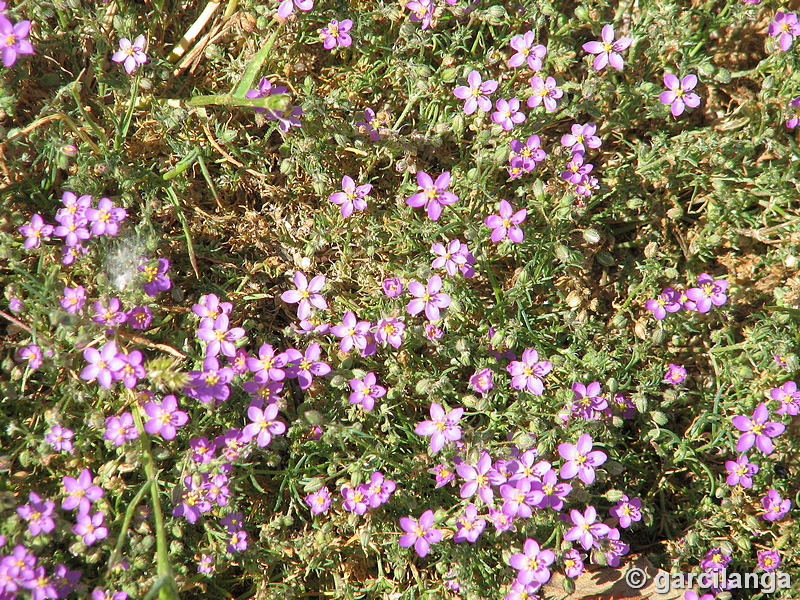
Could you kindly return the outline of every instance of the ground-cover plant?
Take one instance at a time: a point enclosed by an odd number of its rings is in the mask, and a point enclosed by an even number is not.
[[[798,420],[799,277],[797,19],[790,6],[766,2],[564,3],[418,0],[398,3],[320,2],[130,3],[1,3],[0,134],[0,323],[0,598],[543,598],[582,597],[588,581],[618,579],[634,563],[673,573],[783,573],[772,592],[735,584],[676,591],[676,598],[794,598],[800,594]]]

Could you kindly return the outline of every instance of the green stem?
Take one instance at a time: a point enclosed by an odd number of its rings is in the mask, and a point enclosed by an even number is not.
[[[157,571],[159,579],[154,587],[158,587],[158,597],[162,600],[179,600],[177,588],[170,564],[164,519],[159,497],[158,479],[153,458],[149,435],[145,432],[141,413],[142,409],[137,405],[138,409],[133,411],[133,416],[140,433],[139,439],[142,452],[142,459],[146,475],[150,482],[150,486],[153,514],[155,524],[157,563]]]
[[[276,94],[262,98],[251,98],[237,97],[233,95],[223,94],[196,96],[185,101],[186,106],[198,107],[210,105],[215,105],[235,107],[260,108],[282,112],[288,107],[290,100],[288,95],[282,94]]]
[[[133,113],[135,109],[138,92],[140,77],[137,75],[134,79],[132,87],[130,103],[117,134],[114,145],[114,150],[118,151],[126,138],[132,119]]]
[[[97,137],[101,140],[104,145],[108,145],[108,139],[104,131],[93,121],[84,108],[77,90],[77,81],[74,84],[70,86],[70,91],[76,103],[77,107],[83,118],[91,127]]]
[[[235,13],[237,9],[239,4],[239,0],[228,0],[225,11],[223,15],[223,20],[227,20],[229,18]]]
[[[200,152],[199,148],[195,147],[180,161],[177,164],[174,168],[162,175],[163,181],[168,181],[176,177],[185,171],[198,159]]]
[[[126,534],[133,516],[134,511],[139,504],[143,496],[152,485],[152,481],[148,479],[145,483],[139,490],[134,498],[129,505],[124,516],[117,543],[108,562],[109,568],[113,568],[118,562],[121,555],[122,549],[127,538]]]
[[[267,40],[264,45],[249,63],[240,81],[231,96],[238,98],[244,98],[245,94],[251,89],[263,65],[271,51],[274,44],[282,27],[283,23],[279,22],[273,33]]]

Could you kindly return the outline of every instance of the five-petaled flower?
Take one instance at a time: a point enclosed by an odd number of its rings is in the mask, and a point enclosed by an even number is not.
[[[629,47],[633,40],[629,37],[622,37],[615,41],[615,35],[614,26],[607,24],[602,28],[601,41],[593,41],[585,43],[582,47],[586,52],[597,55],[593,62],[593,68],[597,71],[602,70],[605,66],[609,64],[614,68],[620,70],[624,67],[623,57],[618,53],[623,51]]]
[[[679,116],[684,112],[685,107],[696,108],[700,103],[700,97],[695,93],[690,91],[696,87],[698,80],[697,76],[689,73],[681,81],[673,73],[666,72],[663,79],[667,91],[662,92],[659,96],[659,101],[666,105],[671,105],[671,114],[675,117]]]
[[[437,321],[440,317],[440,310],[448,307],[451,303],[451,299],[449,295],[441,291],[442,287],[442,282],[441,277],[437,275],[432,275],[425,286],[418,282],[414,281],[409,282],[408,287],[409,291],[415,298],[408,303],[407,308],[408,313],[412,315],[416,315],[424,310],[427,318],[431,321]]]
[[[454,408],[449,413],[445,413],[444,409],[440,404],[433,402],[429,409],[431,420],[422,421],[415,427],[415,434],[423,436],[430,436],[430,451],[432,454],[440,451],[447,441],[456,441],[461,439],[461,429],[458,424],[464,412],[463,408]]]
[[[348,33],[352,28],[353,23],[351,19],[346,19],[339,21],[333,19],[327,26],[320,29],[320,36],[326,49],[330,50],[336,47],[346,47],[352,45],[352,38]]]
[[[0,14],[0,52],[5,67],[12,67],[16,61],[18,55],[34,54],[34,49],[31,43],[27,38],[30,31],[31,21],[25,20],[13,24],[4,14]]]
[[[546,111],[551,112],[555,111],[557,107],[557,100],[563,96],[564,91],[557,87],[556,79],[551,76],[544,79],[536,74],[530,80],[530,84],[532,88],[532,94],[527,100],[527,106],[533,108],[538,106],[543,103]]]
[[[112,61],[122,63],[127,73],[132,73],[138,66],[147,62],[147,56],[144,51],[146,44],[146,39],[144,35],[140,35],[132,42],[127,38],[120,39],[120,50],[114,53],[112,57]]]
[[[538,353],[535,349],[529,348],[524,351],[520,361],[512,361],[506,368],[512,378],[511,386],[515,389],[522,390],[524,389],[535,395],[542,395],[543,391],[543,382],[542,378],[552,370],[552,364],[548,361],[538,361]]]
[[[507,237],[511,242],[520,243],[524,238],[524,234],[522,230],[518,225],[524,222],[527,214],[527,209],[521,209],[515,212],[509,202],[501,198],[499,206],[499,214],[487,216],[484,221],[485,225],[493,230],[491,236],[491,240],[496,243],[501,241]]]
[[[526,585],[532,583],[544,584],[549,580],[551,575],[548,567],[554,562],[555,558],[554,552],[550,550],[541,550],[538,542],[533,539],[528,538],[525,542],[523,552],[512,555],[508,563],[515,569],[519,571],[517,578],[519,582]]]
[[[406,200],[406,204],[413,207],[421,207],[425,206],[429,217],[432,221],[437,221],[442,213],[442,206],[453,204],[458,200],[458,196],[452,192],[446,191],[450,184],[450,171],[445,171],[436,178],[435,183],[430,175],[423,171],[418,171],[416,179],[421,191],[414,194]]]
[[[472,114],[479,108],[486,113],[491,111],[491,102],[488,96],[496,91],[499,85],[497,81],[493,80],[482,81],[480,73],[473,69],[467,76],[467,86],[459,86],[455,88],[454,95],[458,98],[466,101],[463,109],[466,115]]]
[[[561,479],[570,479],[578,475],[582,482],[588,485],[593,483],[595,479],[595,468],[605,463],[608,455],[601,451],[592,451],[593,442],[590,434],[581,434],[576,444],[566,443],[559,444],[558,449],[559,454],[567,461],[561,466],[560,475]]]
[[[509,66],[516,68],[527,62],[529,68],[536,72],[542,70],[542,60],[547,52],[547,48],[543,45],[534,43],[535,39],[535,35],[533,31],[529,31],[521,35],[516,35],[510,40],[510,45],[516,52],[509,60]]]
[[[283,301],[291,304],[299,302],[297,314],[299,319],[307,319],[310,315],[312,306],[322,310],[327,309],[328,305],[323,296],[319,293],[322,289],[325,283],[325,275],[317,275],[309,282],[306,276],[301,272],[297,271],[293,278],[296,289],[287,291],[282,293],[281,298]]]
[[[349,217],[355,209],[362,210],[366,208],[367,204],[365,197],[369,194],[372,188],[372,184],[367,184],[356,186],[354,180],[350,177],[345,175],[342,180],[342,192],[335,192],[329,196],[329,200],[334,203],[341,206],[341,213],[342,217]]]
[[[526,120],[526,115],[520,111],[520,104],[519,100],[515,98],[511,98],[510,100],[498,99],[495,104],[496,111],[492,113],[491,120],[502,127],[505,131],[509,131],[513,128],[515,124],[520,124]]]
[[[774,21],[769,24],[768,29],[768,34],[773,37],[778,37],[778,43],[781,50],[788,51],[792,44],[795,37],[800,36],[800,23],[795,12],[785,13],[781,11],[777,11],[774,18]]]
[[[766,403],[760,403],[756,408],[751,418],[742,415],[734,416],[732,420],[733,425],[742,432],[736,445],[736,452],[745,452],[754,445],[765,454],[770,454],[773,450],[773,441],[769,438],[776,437],[785,431],[785,425],[778,422],[768,422],[769,412]]]
[[[144,407],[145,412],[149,419],[144,426],[146,432],[152,434],[159,434],[166,440],[171,440],[175,438],[177,433],[177,428],[186,424],[189,419],[188,414],[178,409],[178,405],[176,397],[170,394],[164,397],[161,403],[151,402],[147,402]]]
[[[434,514],[432,510],[427,510],[420,516],[419,521],[409,517],[404,517],[400,518],[399,522],[402,529],[407,532],[405,535],[401,536],[398,542],[399,546],[404,547],[414,546],[415,550],[420,557],[424,557],[428,554],[431,544],[441,541],[443,536],[442,531],[433,527],[434,521]]]

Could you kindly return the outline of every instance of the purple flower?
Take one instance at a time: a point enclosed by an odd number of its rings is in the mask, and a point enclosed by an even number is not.
[[[213,573],[214,567],[214,559],[212,555],[202,554],[197,566],[198,573],[209,574]]]
[[[86,222],[85,215],[86,211],[90,208],[93,198],[89,195],[82,195],[79,197],[71,191],[65,191],[62,195],[62,204],[65,206],[57,212],[55,218],[60,224],[65,225],[73,221],[83,224]]]
[[[372,141],[376,142],[380,140],[380,133],[373,125],[376,121],[376,113],[370,108],[366,108],[364,112],[364,121],[359,121],[354,124],[359,128],[359,133],[362,133],[361,128],[363,128],[370,137]]]
[[[384,292],[387,297],[391,298],[398,297],[404,291],[403,285],[400,280],[396,277],[383,279],[382,287]]]
[[[781,11],[777,11],[774,18],[774,21],[769,24],[768,29],[768,34],[773,37],[778,37],[779,48],[784,51],[788,51],[792,44],[795,37],[800,36],[800,24],[795,13],[785,13]],[[4,33],[1,26],[0,33]]]
[[[109,198],[104,197],[99,200],[97,209],[90,208],[86,210],[86,217],[92,224],[92,234],[96,236],[101,235],[107,235],[114,236],[118,233],[119,223],[127,217],[127,211],[123,208],[115,207]]]
[[[353,391],[348,398],[349,402],[355,404],[359,404],[367,411],[371,410],[374,406],[375,401],[386,394],[386,388],[376,384],[376,377],[374,373],[370,372],[365,375],[363,380],[354,378],[349,381],[349,385]]]
[[[781,560],[778,551],[774,550],[763,550],[758,552],[758,567],[762,569],[766,572],[773,572],[780,566]]]
[[[245,336],[245,330],[240,327],[229,328],[229,317],[225,314],[220,314],[212,324],[204,322],[198,330],[196,334],[198,338],[206,342],[205,354],[207,358],[215,357],[221,352],[224,356],[233,357],[236,355],[236,347],[234,343]]]
[[[711,572],[724,570],[731,561],[731,556],[726,554],[719,548],[713,548],[708,551],[700,562],[700,567],[705,571]]]
[[[267,405],[263,410],[255,406],[250,406],[247,411],[248,417],[251,422],[244,428],[243,433],[247,441],[255,438],[259,447],[264,447],[268,446],[272,439],[272,435],[278,435],[282,434],[286,431],[286,427],[284,423],[276,420],[278,412],[278,407],[276,403]]]
[[[464,412],[464,408],[454,408],[447,414],[439,403],[433,402],[429,410],[431,419],[418,423],[415,429],[415,434],[423,436],[430,436],[430,450],[431,454],[439,452],[447,441],[456,441],[461,439],[461,429],[458,424]]]
[[[788,414],[795,417],[800,411],[800,392],[797,391],[797,384],[793,381],[788,381],[778,388],[773,388],[770,392],[771,397],[775,400],[779,401],[782,405],[776,411],[777,414]]]
[[[725,482],[731,486],[741,484],[743,488],[748,488],[752,487],[752,477],[759,472],[759,466],[755,464],[749,463],[748,456],[743,454],[738,457],[736,461],[726,461],[725,465],[729,474]]]
[[[43,357],[40,347],[35,344],[30,344],[19,349],[16,354],[16,359],[19,361],[28,360],[28,367],[33,371],[37,370],[42,365]]]
[[[327,363],[318,360],[321,354],[321,348],[319,343],[314,342],[306,349],[305,356],[298,349],[290,348],[285,352],[290,362],[290,366],[287,370],[287,375],[291,378],[297,378],[301,389],[305,390],[311,386],[314,376],[324,376],[331,372],[331,368]]]
[[[472,277],[474,274],[474,268],[470,265],[475,263],[476,259],[469,251],[466,244],[462,244],[459,239],[454,239],[445,246],[443,244],[436,242],[432,244],[431,252],[438,256],[432,263],[432,268],[437,269],[444,268],[449,276],[452,277],[460,270],[465,277]]]
[[[459,476],[466,481],[460,488],[460,498],[468,498],[478,492],[480,498],[488,505],[492,505],[493,495],[493,491],[490,483],[488,474],[492,469],[492,459],[488,452],[483,451],[476,465],[474,466],[464,463],[459,464],[456,469]]]
[[[686,369],[682,366],[670,363],[668,368],[664,376],[663,382],[675,385],[683,383],[686,379],[687,375]]]
[[[192,312],[201,318],[200,327],[212,327],[215,320],[222,314],[230,315],[233,307],[232,302],[219,302],[219,297],[214,294],[202,295],[198,304],[193,305]]]
[[[125,412],[118,417],[114,416],[108,417],[105,421],[105,426],[104,439],[111,441],[114,445],[118,447],[122,445],[127,441],[135,440],[139,437],[139,433],[134,423],[133,418],[130,412]]]
[[[714,280],[708,273],[703,273],[698,276],[698,287],[692,288],[685,292],[687,297],[696,303],[696,311],[703,313],[708,312],[712,306],[722,306],[727,300],[727,296],[725,293],[728,287],[728,283],[726,279]]]
[[[409,517],[404,517],[400,518],[399,523],[403,531],[407,532],[405,535],[401,536],[398,542],[399,546],[404,547],[414,546],[415,550],[420,557],[425,557],[428,553],[430,548],[430,544],[437,543],[442,540],[443,535],[441,530],[433,527],[434,521],[434,514],[432,510],[427,510],[420,516],[419,521]]]
[[[580,553],[577,549],[574,549],[564,553],[562,560],[564,567],[564,572],[567,577],[574,578],[578,577],[584,570],[584,566],[583,559],[586,557]]]
[[[602,70],[608,63],[614,68],[620,70],[624,67],[623,57],[619,54],[630,46],[633,40],[629,37],[622,37],[615,41],[615,31],[612,25],[608,24],[603,27],[601,35],[601,41],[594,41],[583,44],[582,48],[587,52],[597,55],[594,60],[593,67],[595,71]]]
[[[83,286],[79,286],[75,288],[65,287],[64,290],[64,296],[60,301],[60,305],[70,314],[74,314],[82,310],[85,299],[85,291]]]
[[[363,484],[359,487],[363,492],[372,508],[376,508],[387,502],[396,488],[396,483],[391,480],[386,480],[381,472],[376,471],[371,476],[369,484]]]
[[[216,446],[205,437],[191,439],[189,443],[193,451],[192,460],[198,463],[203,464],[209,463],[213,459]]]
[[[736,445],[736,452],[746,452],[755,444],[758,449],[765,454],[770,454],[773,450],[773,444],[770,438],[775,437],[784,432],[786,426],[778,422],[768,422],[769,412],[766,403],[760,403],[754,411],[752,419],[742,415],[734,416],[731,423],[742,432]]]
[[[527,107],[534,108],[543,103],[547,112],[552,112],[556,110],[557,106],[557,100],[563,97],[564,91],[557,87],[557,82],[553,77],[549,77],[545,80],[541,76],[535,75],[529,80],[533,91],[532,95],[527,100]]]
[[[416,179],[421,191],[412,195],[406,200],[406,204],[413,207],[421,207],[425,206],[429,218],[434,221],[438,220],[442,212],[442,206],[452,204],[458,201],[458,196],[452,192],[446,191],[450,184],[450,171],[445,171],[436,178],[435,183],[430,175],[423,171],[418,171]]]
[[[146,44],[146,39],[144,35],[139,35],[132,44],[128,38],[122,38],[119,43],[120,49],[112,55],[112,61],[122,63],[125,69],[128,74],[132,73],[138,66],[147,63],[147,56],[144,51]]]
[[[148,328],[152,322],[153,316],[151,309],[147,306],[138,306],[131,309],[126,315],[126,321],[135,329],[143,330]]]
[[[128,593],[123,591],[117,591],[109,590],[107,591],[101,588],[96,588],[92,593],[91,600],[128,600]]]
[[[428,340],[432,341],[440,339],[443,335],[443,331],[432,322],[425,323],[424,330],[425,336]]]
[[[620,541],[620,534],[619,530],[615,528],[611,528],[604,538],[598,540],[597,544],[599,552],[603,554],[608,565],[614,567],[619,566],[621,556],[627,553],[631,549],[628,545]]]
[[[570,147],[572,153],[580,152],[582,153],[586,152],[586,147],[594,149],[599,148],[602,144],[602,140],[598,137],[594,135],[597,128],[595,124],[590,122],[584,125],[577,124],[573,124],[571,128],[571,133],[562,136],[561,143],[563,146]]]
[[[561,466],[560,475],[561,479],[570,479],[578,475],[582,482],[588,485],[593,484],[595,477],[594,469],[607,461],[607,455],[601,451],[592,451],[593,442],[590,434],[582,434],[578,439],[577,444],[563,443],[558,446],[559,455],[567,461]]]
[[[524,209],[514,212],[512,206],[505,199],[501,199],[499,206],[499,214],[486,217],[483,223],[488,227],[493,230],[491,236],[493,242],[497,243],[508,237],[512,242],[519,243],[524,239],[524,233],[518,225],[524,222],[528,211]]]
[[[52,583],[56,588],[56,594],[58,598],[66,598],[70,593],[76,589],[76,585],[81,576],[81,572],[76,570],[69,570],[64,564],[57,564],[54,569],[52,579]]]
[[[525,540],[524,548],[524,552],[515,554],[510,557],[509,562],[510,566],[519,571],[516,580],[525,585],[535,582],[539,584],[543,584],[549,581],[551,575],[548,567],[555,561],[555,554],[550,550],[540,550],[540,545],[534,540],[530,538]]]
[[[632,522],[637,522],[641,520],[641,500],[637,498],[629,499],[627,495],[622,495],[620,501],[608,511],[610,514],[619,519],[619,525],[624,528],[630,527]]]
[[[83,542],[88,546],[93,545],[96,541],[104,539],[108,536],[108,529],[103,525],[104,521],[104,513],[100,511],[91,514],[88,512],[78,513],[77,522],[72,529],[73,533],[81,537]]]
[[[596,510],[593,506],[588,506],[582,515],[578,510],[572,509],[570,514],[574,527],[564,535],[564,539],[570,541],[578,541],[584,550],[591,548],[596,538],[600,538],[608,534],[610,530],[609,526],[602,523],[595,523],[597,515]]]
[[[12,296],[9,300],[9,309],[11,312],[16,314],[21,312],[24,308],[24,305],[21,299]]]
[[[184,479],[184,490],[181,495],[180,502],[172,511],[172,516],[184,516],[189,523],[195,523],[203,513],[209,512],[213,507],[206,496],[206,492],[201,486],[196,484],[192,476],[186,476]]]
[[[490,112],[492,107],[491,100],[487,97],[496,91],[499,85],[497,81],[491,80],[483,82],[480,73],[473,69],[467,76],[467,86],[459,86],[455,88],[454,95],[458,98],[466,101],[463,109],[466,115],[472,114],[479,108],[485,113]]]
[[[267,97],[273,95],[287,94],[288,90],[283,86],[274,86],[266,77],[262,77],[258,84],[258,88],[247,91],[244,97],[252,99]],[[254,107],[253,110],[258,113],[266,113],[266,117],[271,120],[278,120],[280,114],[276,111],[267,109],[260,107]]]
[[[547,53],[547,48],[542,45],[534,44],[535,36],[533,31],[529,31],[521,35],[513,36],[510,42],[511,47],[517,52],[508,61],[509,66],[516,68],[527,62],[530,69],[539,72],[542,68],[542,60]]]
[[[786,121],[787,128],[792,129],[796,128],[800,122],[800,96],[798,96],[789,101],[788,106],[793,112],[792,116]]]
[[[486,519],[478,518],[477,509],[474,504],[470,503],[467,506],[463,515],[456,518],[456,524],[459,528],[452,539],[456,543],[467,541],[471,543],[475,543],[477,539],[483,531],[486,525]]]
[[[314,5],[313,0],[282,0],[277,12],[277,16],[282,19],[285,19],[293,13],[295,5],[299,10],[310,11]]]
[[[126,388],[131,389],[137,385],[139,379],[146,377],[146,371],[142,364],[143,356],[140,351],[134,350],[127,354],[123,353],[117,354],[117,358],[121,361],[122,365],[118,370],[112,372],[114,380],[121,380]]]
[[[307,319],[311,313],[311,305],[321,310],[327,309],[328,305],[323,296],[319,293],[325,284],[325,275],[316,275],[309,283],[305,275],[301,272],[297,271],[293,278],[296,289],[287,291],[282,293],[281,298],[283,301],[290,304],[299,303],[297,313],[299,319]]]
[[[156,297],[159,291],[168,291],[172,286],[171,279],[165,275],[169,268],[170,264],[168,259],[160,258],[155,265],[151,264],[147,265],[140,265],[139,269],[143,274],[143,288],[146,294],[151,297]]]
[[[558,479],[555,471],[551,469],[541,476],[541,482],[537,485],[532,485],[533,488],[539,488],[543,496],[541,500],[537,505],[540,509],[549,507],[555,510],[561,510],[564,503],[562,499],[568,496],[572,489],[572,485],[565,483],[557,483]]]
[[[121,359],[117,351],[116,342],[112,341],[107,342],[99,351],[93,347],[89,347],[84,350],[83,355],[85,359],[89,364],[81,371],[80,378],[89,381],[97,380],[98,384],[105,389],[110,389],[112,381],[116,372],[123,368],[125,364]]]
[[[27,38],[30,30],[31,22],[27,20],[24,20],[14,24],[4,15],[0,13],[0,49],[2,53],[3,66],[10,67],[14,65],[18,55],[33,54],[35,49]]]
[[[764,509],[765,513],[759,516],[764,520],[773,521],[781,519],[791,508],[792,502],[788,499],[782,499],[779,493],[773,489],[769,489],[767,495],[762,498],[761,502]]]
[[[311,508],[311,513],[315,515],[327,512],[331,503],[331,499],[329,491],[327,487],[322,487],[317,491],[306,496],[305,501]]]
[[[114,326],[123,323],[127,319],[125,312],[121,310],[121,304],[119,299],[115,297],[110,300],[107,305],[100,301],[93,302],[93,308],[96,316],[92,317],[92,321],[107,326]]]
[[[75,433],[71,430],[58,425],[53,425],[50,430],[45,436],[45,440],[52,445],[54,450],[58,452],[72,452],[73,448],[72,439]]]
[[[144,407],[145,412],[150,419],[145,423],[144,427],[146,432],[153,435],[158,434],[167,441],[176,438],[177,428],[187,424],[189,417],[185,412],[178,410],[178,404],[174,395],[171,394],[164,397],[161,403],[151,402],[147,402]]]
[[[445,464],[441,463],[427,471],[435,475],[435,488],[442,487],[452,481],[455,477],[455,472],[450,470]]]
[[[341,494],[344,498],[343,507],[346,510],[361,515],[365,514],[369,507],[369,500],[362,486],[358,486],[355,490],[346,485],[341,489]]]
[[[279,394],[283,391],[283,382],[271,382],[261,383],[254,381],[242,382],[242,387],[247,393],[251,395],[251,405],[262,407],[266,404],[270,404],[278,402],[280,398]]]
[[[679,293],[671,287],[666,287],[656,299],[648,300],[645,304],[645,308],[649,311],[653,312],[656,319],[660,320],[665,318],[667,313],[678,312],[682,306]]]
[[[189,372],[190,379],[183,391],[188,395],[204,403],[216,400],[218,404],[228,398],[230,394],[230,389],[228,385],[233,379],[234,375],[233,369],[229,367],[220,368],[218,359],[213,356],[208,356],[204,359],[202,371],[196,370]]]
[[[390,317],[385,319],[380,319],[373,330],[375,341],[382,344],[387,343],[395,348],[399,348],[402,344],[406,325],[398,317]]]
[[[587,178],[589,173],[593,170],[594,166],[590,163],[584,164],[584,152],[574,152],[571,156],[570,160],[566,165],[566,170],[561,172],[561,178],[575,185],[579,185]]]
[[[571,388],[573,392],[573,403],[571,409],[572,413],[584,419],[589,420],[599,418],[597,415],[608,407],[608,402],[601,394],[601,387],[599,382],[592,382],[587,386],[579,382],[574,382]]]
[[[412,0],[404,5],[405,7],[411,11],[410,22],[421,22],[421,28],[424,30],[430,27],[432,19],[434,8],[432,0]]]
[[[229,536],[228,543],[226,547],[226,551],[232,554],[235,552],[247,550],[248,545],[247,532],[240,529],[239,531],[229,532]]]
[[[353,22],[349,19],[345,19],[340,22],[334,19],[327,26],[320,29],[320,36],[326,49],[330,50],[336,47],[346,47],[352,45],[352,38],[348,33],[352,28]]]
[[[54,531],[55,523],[51,515],[55,507],[55,503],[51,501],[42,501],[41,497],[35,492],[29,492],[29,504],[21,506],[16,509],[17,514],[23,519],[28,522],[28,531],[31,536],[39,536],[42,532],[47,533]]]
[[[502,127],[505,131],[509,131],[513,128],[515,124],[520,124],[526,120],[526,115],[520,111],[520,103],[518,99],[514,98],[509,100],[501,99],[496,100],[495,105],[496,111],[492,113],[491,120]]]
[[[470,386],[478,393],[485,394],[493,388],[494,384],[492,380],[493,376],[493,371],[489,368],[484,368],[474,374],[469,379]]]
[[[502,507],[502,511],[510,517],[530,518],[532,514],[532,507],[540,503],[543,497],[541,490],[531,488],[531,482],[526,478],[520,478],[509,484],[502,484],[500,487],[500,493],[505,501]]]
[[[691,92],[699,82],[696,76],[692,74],[686,75],[681,81],[672,73],[666,72],[663,79],[667,91],[662,92],[659,96],[659,101],[666,105],[671,105],[671,114],[675,117],[679,116],[684,112],[685,107],[696,108],[700,103],[700,97],[695,93]]]
[[[26,237],[24,244],[25,249],[31,249],[38,246],[42,238],[46,238],[52,234],[54,229],[52,225],[45,224],[42,218],[39,214],[34,214],[31,218],[30,224],[20,226],[18,230]],[[3,17],[0,14],[0,19]]]
[[[26,589],[30,590],[32,600],[43,600],[57,597],[57,591],[51,580],[47,575],[44,566],[38,565],[32,571],[29,578],[18,577],[18,581],[19,585]],[[5,596],[16,598],[16,595],[12,596]]]
[[[424,310],[427,318],[431,321],[437,321],[440,317],[440,310],[448,307],[451,303],[451,299],[449,295],[440,291],[442,288],[442,282],[441,277],[437,275],[432,275],[425,286],[418,282],[414,281],[409,282],[408,287],[409,291],[415,298],[408,303],[407,308],[408,313],[412,315],[416,315]]]
[[[342,187],[343,191],[334,193],[329,196],[329,200],[334,203],[341,206],[341,213],[342,217],[347,218],[353,213],[354,209],[363,210],[368,206],[365,198],[370,192],[372,188],[372,184],[366,184],[356,187],[354,180],[350,177],[345,175],[342,180]]]
[[[512,518],[500,511],[490,506],[488,507],[489,513],[489,517],[493,524],[497,533],[508,531],[514,527]]]
[[[521,168],[526,172],[530,172],[534,170],[538,162],[542,162],[546,158],[547,154],[544,150],[540,148],[540,139],[538,135],[533,135],[528,137],[524,144],[518,140],[511,140],[510,145],[511,152],[510,161],[518,157],[521,161]]]
[[[269,344],[262,344],[259,350],[258,358],[250,357],[246,359],[247,368],[254,373],[254,378],[257,382],[262,383],[273,381],[282,381],[285,377],[285,372],[283,368],[288,364],[288,357],[283,352],[276,355],[273,347]]]
[[[542,378],[552,370],[552,364],[547,361],[538,361],[538,352],[532,348],[528,348],[523,353],[521,361],[513,361],[507,366],[507,370],[512,377],[511,385],[514,389],[525,390],[535,395],[542,395],[543,391],[543,382]]]
[[[90,238],[91,234],[85,225],[89,222],[82,216],[67,214],[62,220],[62,224],[54,228],[53,233],[56,236],[65,238],[65,247],[61,249],[66,253],[70,249],[81,248],[81,242]]]

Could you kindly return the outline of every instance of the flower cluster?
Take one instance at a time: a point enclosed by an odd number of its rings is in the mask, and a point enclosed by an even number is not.
[[[343,500],[343,509],[361,515],[371,508],[377,508],[386,503],[396,488],[395,481],[386,480],[381,472],[377,471],[372,474],[369,483],[360,484],[354,488],[346,485],[342,486],[341,493]],[[311,505],[313,510],[314,495],[312,494],[305,499]],[[317,512],[323,512],[320,508]]]
[[[473,277],[475,273],[473,265],[478,261],[470,251],[466,243],[462,243],[459,239],[453,239],[446,246],[440,243],[436,242],[432,244],[431,252],[438,256],[432,263],[431,268],[438,269],[444,268],[450,277],[454,276],[460,271],[464,277],[469,278]]]
[[[727,302],[728,281],[724,279],[716,280],[707,273],[701,273],[698,277],[698,286],[682,291],[670,287],[664,288],[661,293],[656,299],[648,300],[645,304],[645,308],[653,313],[655,318],[659,320],[664,319],[668,313],[673,313],[681,310],[696,311],[702,313],[709,312],[713,306],[722,306]]]

